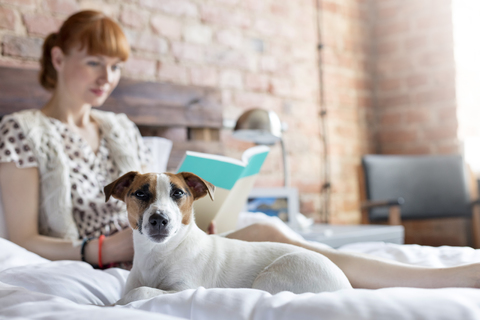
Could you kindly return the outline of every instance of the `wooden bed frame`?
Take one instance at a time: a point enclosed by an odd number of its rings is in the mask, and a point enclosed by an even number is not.
[[[174,170],[183,156],[186,150],[223,154],[223,147],[219,138],[219,133],[223,125],[222,110],[219,93],[216,89],[135,80],[124,78],[103,105],[100,109],[120,113],[124,113],[137,124],[143,136],[161,136],[171,139],[174,143],[168,166],[169,170]],[[38,70],[4,67],[0,67],[0,116],[25,109],[40,108],[48,101],[50,94],[40,86],[38,79]]]

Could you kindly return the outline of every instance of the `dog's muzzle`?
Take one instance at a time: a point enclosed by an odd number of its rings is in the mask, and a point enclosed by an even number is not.
[[[157,210],[149,217],[148,222],[148,234],[153,240],[157,241],[161,241],[169,235],[168,226],[169,228],[169,218],[161,211]]]

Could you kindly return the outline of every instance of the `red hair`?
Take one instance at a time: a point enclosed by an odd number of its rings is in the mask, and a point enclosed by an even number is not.
[[[119,25],[114,21],[101,12],[90,10],[85,10],[74,14],[65,21],[57,33],[50,34],[45,40],[43,46],[43,55],[41,59],[40,83],[46,90],[52,90],[56,87],[57,79],[57,74],[51,60],[51,51],[53,47],[58,46],[66,55],[74,47],[79,46],[80,51],[86,47],[89,55],[103,55],[111,57],[118,57],[123,61],[127,60],[130,53],[130,47],[125,35]]]

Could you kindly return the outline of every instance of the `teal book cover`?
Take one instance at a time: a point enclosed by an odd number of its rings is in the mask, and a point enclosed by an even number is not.
[[[243,154],[241,160],[228,157],[191,151],[187,151],[177,171],[178,172],[191,172],[216,186],[215,197],[214,202],[208,197],[202,198],[194,203],[194,207],[196,223],[202,230],[206,231],[210,223],[214,221],[218,232],[224,232],[232,230],[235,228],[239,213],[243,208],[257,176],[270,150],[267,146],[256,146],[246,150]]]

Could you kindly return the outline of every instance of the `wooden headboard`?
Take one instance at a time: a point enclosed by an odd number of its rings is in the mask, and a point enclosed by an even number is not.
[[[223,154],[223,148],[219,138],[219,132],[223,126],[222,110],[219,92],[215,89],[135,80],[124,78],[106,101],[100,109],[120,113],[125,113],[139,128],[142,134],[146,136],[163,136],[174,141],[168,168],[172,170],[176,168],[186,150]],[[49,100],[50,94],[41,87],[38,81],[38,71],[34,70],[5,67],[0,67],[0,116],[24,109],[40,108]]]

